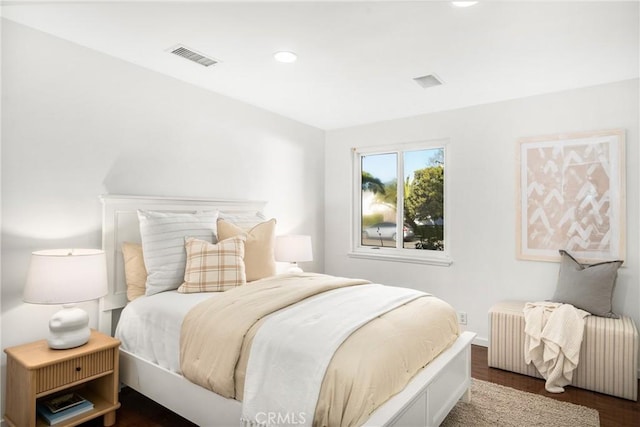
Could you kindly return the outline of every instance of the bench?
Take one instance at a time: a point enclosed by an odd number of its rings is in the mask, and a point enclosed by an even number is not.
[[[638,340],[638,332],[632,318],[623,315],[619,320],[594,316],[586,316],[585,321],[585,329],[579,357],[579,363],[573,375],[572,385],[581,388],[632,400],[637,400]],[[527,365],[524,359],[524,347],[525,341],[523,309],[526,303],[522,301],[503,301],[496,304],[489,310],[490,342],[488,352],[488,366],[535,377],[542,378],[533,364]]]

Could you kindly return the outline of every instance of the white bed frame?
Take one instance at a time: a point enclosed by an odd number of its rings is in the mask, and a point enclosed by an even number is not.
[[[471,355],[470,344],[476,334],[464,331],[453,345],[420,371],[404,389],[376,410],[364,425],[369,426],[438,426],[459,400],[469,401],[471,380]],[[124,241],[140,242],[137,214],[137,209],[142,209],[173,212],[191,212],[215,210],[231,214],[262,211],[267,203],[255,201],[105,195],[101,197],[103,205],[103,248],[106,253],[108,267],[109,293],[100,302],[99,330],[112,336],[120,311],[127,304],[121,246]],[[120,381],[200,426],[227,426],[240,425],[241,402],[225,398],[190,382],[181,376],[158,366],[124,350],[120,350]]]

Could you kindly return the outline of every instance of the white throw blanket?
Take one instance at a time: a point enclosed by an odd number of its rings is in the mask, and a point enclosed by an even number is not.
[[[284,425],[311,426],[324,375],[335,351],[349,335],[370,320],[426,294],[415,290],[370,284],[335,289],[304,300],[288,308],[270,315],[260,328],[252,343],[246,374],[243,401],[242,420],[244,425],[261,426]]]
[[[584,317],[590,314],[571,305],[551,302],[526,303],[523,310],[525,322],[525,346],[524,350],[525,360],[527,364],[533,363],[540,373],[546,380],[545,389],[553,393],[559,393],[564,391],[563,387],[571,383],[573,372],[579,363],[579,356],[584,330]]]

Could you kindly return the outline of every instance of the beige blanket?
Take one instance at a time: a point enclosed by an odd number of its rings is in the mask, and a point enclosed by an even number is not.
[[[325,375],[314,419],[314,426],[349,426],[362,424],[375,409],[403,388],[417,372],[451,344],[458,337],[458,327],[454,310],[447,304],[432,296],[417,299],[370,322],[352,334],[337,351]],[[302,276],[286,275],[262,280],[228,291],[193,308],[183,323],[181,341],[181,369],[186,378],[223,396],[242,400],[245,373],[252,341],[265,316],[305,298],[331,289],[369,283],[365,281],[306,273]]]

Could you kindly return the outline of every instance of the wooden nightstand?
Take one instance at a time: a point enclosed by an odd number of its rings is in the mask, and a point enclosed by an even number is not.
[[[9,426],[24,427],[47,426],[47,422],[36,416],[36,400],[42,397],[66,390],[76,391],[94,404],[94,409],[58,424],[56,426],[74,426],[95,418],[104,415],[104,425],[109,426],[115,423],[116,411],[120,406],[118,399],[119,372],[118,367],[119,356],[118,348],[120,344],[118,340],[93,330],[87,344],[76,348],[64,350],[54,350],[49,348],[46,339],[5,349],[7,355],[5,420]]]

